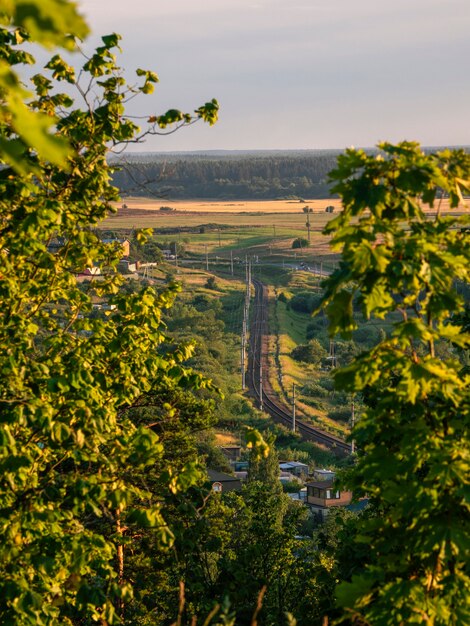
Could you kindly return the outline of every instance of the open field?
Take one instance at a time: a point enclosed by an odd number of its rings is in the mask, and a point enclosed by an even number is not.
[[[307,205],[298,203],[290,204],[283,201],[282,205],[272,201],[262,202],[250,202],[225,205],[218,203],[182,202],[168,205],[177,210],[170,212],[160,211],[159,207],[165,201],[160,201],[157,205],[150,203],[146,204],[140,200],[134,203],[126,202],[126,208],[118,207],[117,214],[112,215],[99,225],[103,229],[128,229],[149,227],[159,230],[171,230],[184,232],[192,229],[196,229],[205,225],[215,225],[241,229],[265,227],[271,237],[287,232],[306,231],[306,214],[302,212],[302,207]],[[322,207],[309,214],[311,230],[320,232],[332,215],[324,211],[329,201],[323,201]],[[337,205],[336,214],[339,209],[339,201],[336,201]]]
[[[169,206],[177,211],[205,213],[301,213],[303,207],[308,206],[315,212],[324,212],[327,205],[333,205],[337,211],[340,206],[340,199],[334,199],[292,200],[230,201],[225,202],[220,200],[211,201],[205,200],[178,200],[172,201],[163,199],[128,197],[117,207],[121,207],[121,214],[127,209],[122,209],[124,203],[129,211],[141,210],[150,211],[159,211],[161,206]]]

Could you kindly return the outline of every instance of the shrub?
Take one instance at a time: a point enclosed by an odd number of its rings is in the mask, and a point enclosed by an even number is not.
[[[309,340],[315,337],[318,338],[318,335],[323,335],[327,327],[326,317],[317,317],[308,324],[306,328],[306,339]]]
[[[308,383],[301,388],[302,395],[310,397],[315,397],[324,398],[329,395],[326,389],[319,384],[315,383]]]
[[[351,418],[351,409],[348,405],[343,407],[339,407],[329,412],[329,417],[335,421],[347,423]]]
[[[319,305],[322,298],[321,294],[317,294],[309,292],[300,292],[294,296],[290,300],[290,304],[292,309],[298,312],[311,314]]]
[[[205,287],[209,289],[213,290],[217,289],[217,285],[216,278],[213,276],[209,276],[205,284]]]
[[[313,408],[321,411],[325,410],[325,404],[320,400],[315,398],[309,397],[305,398],[302,398],[302,402]]]
[[[331,377],[322,377],[318,382],[318,384],[326,390],[332,392],[334,389],[334,383]]]
[[[297,238],[293,240],[292,245],[292,249],[297,249],[306,248],[310,245],[309,244],[308,240],[303,238]]]
[[[295,360],[312,364],[318,366],[327,355],[326,351],[317,339],[312,339],[306,344],[301,344],[292,350],[291,355]]]

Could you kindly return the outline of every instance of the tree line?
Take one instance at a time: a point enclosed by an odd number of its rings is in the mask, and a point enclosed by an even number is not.
[[[125,159],[111,160],[117,170],[113,175],[113,182],[120,190],[121,194],[143,196],[167,196],[177,199],[199,198],[234,199],[324,198],[329,196],[328,173],[334,166],[338,151],[308,151],[308,152],[276,154],[264,153],[210,156],[206,155],[189,156],[155,155],[129,155]]]

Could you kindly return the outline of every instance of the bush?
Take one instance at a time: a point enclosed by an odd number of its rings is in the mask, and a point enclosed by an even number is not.
[[[209,289],[213,290],[217,289],[217,285],[216,278],[213,276],[209,276],[205,284],[205,287]]]
[[[325,410],[325,404],[320,400],[315,398],[309,397],[305,398],[302,398],[302,402],[313,408],[321,411]]]
[[[322,298],[321,294],[317,294],[309,292],[300,292],[294,296],[290,300],[290,304],[292,309],[298,312],[310,314],[318,307]]]
[[[312,364],[317,366],[321,364],[322,360],[327,356],[327,352],[318,340],[312,339],[306,344],[301,344],[292,350],[291,355],[295,360]]]
[[[294,480],[286,482],[282,482],[282,486],[284,493],[298,493],[302,487],[303,486],[301,482],[294,479]]]
[[[306,339],[309,340],[315,337],[320,334],[323,335],[327,327],[327,323],[326,318],[322,316],[323,317],[318,317],[311,321],[306,327]]]
[[[338,405],[344,405],[348,403],[348,395],[346,392],[342,391],[334,391],[330,399],[333,404]]]
[[[318,384],[326,390],[331,392],[334,391],[334,382],[332,378],[330,377],[323,377],[325,378],[321,378],[318,382]]]
[[[308,383],[301,388],[302,395],[310,397],[315,397],[324,398],[329,395],[326,389],[319,384],[315,383]]]
[[[292,249],[297,249],[306,248],[310,245],[309,244],[308,240],[303,238],[297,238],[293,240],[292,245]]]
[[[329,412],[329,417],[335,421],[343,422],[344,423],[348,423],[351,418],[351,409],[348,405],[343,407],[339,407]]]
[[[336,354],[338,362],[338,366],[342,367],[346,366],[359,354],[361,350],[354,341],[348,341],[342,342],[338,341],[336,344]]]

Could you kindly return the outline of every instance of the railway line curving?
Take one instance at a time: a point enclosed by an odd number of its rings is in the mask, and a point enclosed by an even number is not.
[[[250,345],[248,361],[248,374],[247,379],[251,395],[255,398],[259,406],[276,421],[290,427],[292,421],[292,416],[290,410],[279,398],[272,388],[269,381],[269,370],[268,347],[269,338],[268,317],[268,291],[266,285],[256,279],[252,279],[255,290],[254,302],[251,308],[252,312],[250,323]],[[341,455],[350,454],[352,446],[338,437],[314,427],[302,420],[296,419],[296,429],[304,439],[322,444]]]

